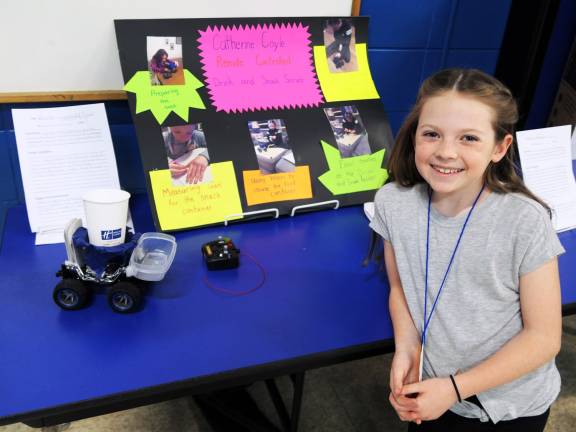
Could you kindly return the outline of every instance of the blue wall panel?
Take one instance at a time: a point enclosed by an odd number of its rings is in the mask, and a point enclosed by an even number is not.
[[[408,113],[408,111],[389,111],[387,112],[389,119],[390,125],[394,136],[396,135],[405,118]]]
[[[490,49],[499,50],[504,32],[511,3],[511,0],[458,0],[456,10],[453,22],[452,32],[450,36],[449,48],[464,49]]]
[[[478,68],[490,74],[494,73],[510,7],[512,0],[487,0],[483,1],[471,0],[362,0],[360,13],[371,17],[368,42],[370,64],[374,80],[389,116],[392,130],[395,134],[414,102],[419,86],[425,78],[442,69],[450,67]]]
[[[121,187],[126,190],[135,193],[146,191],[146,187],[144,173],[142,166],[135,130],[133,124],[112,124],[110,127],[114,148],[118,168]]]
[[[418,90],[421,77],[421,72],[425,54],[423,50],[389,50],[371,49],[369,52],[369,59],[373,78],[385,108],[389,111],[404,111],[409,109],[413,103]]]
[[[498,60],[499,50],[449,50],[447,55],[446,66],[451,67],[476,68],[493,75]]]
[[[425,78],[442,69],[446,67],[446,52],[443,50],[427,50],[425,54],[423,63],[422,68],[421,78],[420,82],[422,82]]]
[[[131,114],[129,110],[127,101],[108,101],[105,105],[108,121],[110,125],[132,125],[132,119]]]
[[[15,165],[17,168],[17,157],[15,154],[15,150],[13,133],[0,130],[0,199],[0,241],[2,236],[5,218],[6,209],[22,201],[19,195],[16,183],[20,177],[19,170],[15,173]]]
[[[371,16],[370,23],[368,45],[374,48],[442,48],[445,40],[445,29],[449,26],[452,0],[416,0],[408,1],[396,0],[383,2],[375,0],[362,0],[361,15]]]
[[[0,181],[0,197],[2,197],[2,202],[15,203],[19,201],[19,196],[17,186],[16,184],[20,176],[19,171],[15,171],[14,161],[17,163],[17,155],[15,155],[14,140],[13,133],[8,131],[0,131],[0,172],[2,177],[2,181]]]
[[[22,181],[19,161],[16,140],[15,136],[14,131],[8,131],[8,147],[10,155],[13,177],[13,184],[14,184],[18,200],[19,203],[23,203],[25,200],[24,190]]]

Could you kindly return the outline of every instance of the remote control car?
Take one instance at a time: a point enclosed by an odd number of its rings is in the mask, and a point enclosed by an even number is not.
[[[145,283],[142,281],[161,281],[171,265],[176,251],[175,237],[165,234],[152,232],[139,235],[131,235],[123,245],[109,247],[99,247],[89,244],[86,229],[81,227],[81,219],[73,219],[67,225],[64,232],[67,259],[56,275],[62,279],[53,290],[53,299],[57,305],[66,310],[74,310],[82,308],[89,302],[94,288],[98,286],[106,286],[109,306],[116,312],[127,313],[137,310],[141,305]]]
[[[236,248],[230,238],[219,236],[218,239],[207,243],[203,244],[201,249],[204,259],[209,270],[218,270],[235,268],[239,266],[239,258],[240,250]]]

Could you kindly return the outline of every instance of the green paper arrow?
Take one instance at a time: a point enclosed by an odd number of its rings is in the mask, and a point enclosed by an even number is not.
[[[339,151],[327,143],[321,140],[322,147],[324,151],[329,168],[327,172],[318,177],[322,183],[332,194],[337,195],[377,189],[382,186],[388,177],[388,173],[386,169],[381,168],[385,153],[385,149],[380,150],[372,154],[359,156],[348,158],[342,158]]]
[[[184,69],[185,85],[151,86],[150,72],[146,71],[139,71],[134,74],[124,87],[125,91],[131,92],[136,94],[136,114],[150,110],[160,125],[164,121],[171,111],[173,111],[184,120],[188,122],[188,112],[189,108],[204,109],[206,108],[197,90],[199,88],[203,87],[203,83],[192,74],[188,70]]]

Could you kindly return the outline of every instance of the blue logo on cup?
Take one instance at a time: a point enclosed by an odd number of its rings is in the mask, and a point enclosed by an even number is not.
[[[113,240],[117,239],[121,237],[121,229],[115,229],[111,230],[102,230],[101,233],[101,240]]]

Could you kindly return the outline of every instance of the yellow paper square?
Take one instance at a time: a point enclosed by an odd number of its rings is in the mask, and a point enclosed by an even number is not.
[[[322,91],[327,102],[370,99],[378,99],[379,95],[372,79],[368,61],[366,44],[356,44],[356,51],[358,66],[358,70],[351,72],[343,72],[333,73],[329,71],[326,55],[326,50],[324,46],[314,46],[314,58],[316,70],[320,83]]]
[[[213,180],[205,184],[178,186],[172,184],[170,170],[162,170],[150,171],[150,175],[154,200],[161,230],[172,230],[195,227],[224,221],[227,216],[242,213],[242,209],[233,164],[230,160],[226,162],[214,163],[210,165]],[[237,219],[241,217],[236,217],[228,219]]]
[[[291,200],[312,198],[311,184],[309,166],[297,166],[293,172],[270,174],[263,174],[258,170],[253,170],[243,171],[243,175],[246,195],[248,205],[253,205],[265,203]]]

